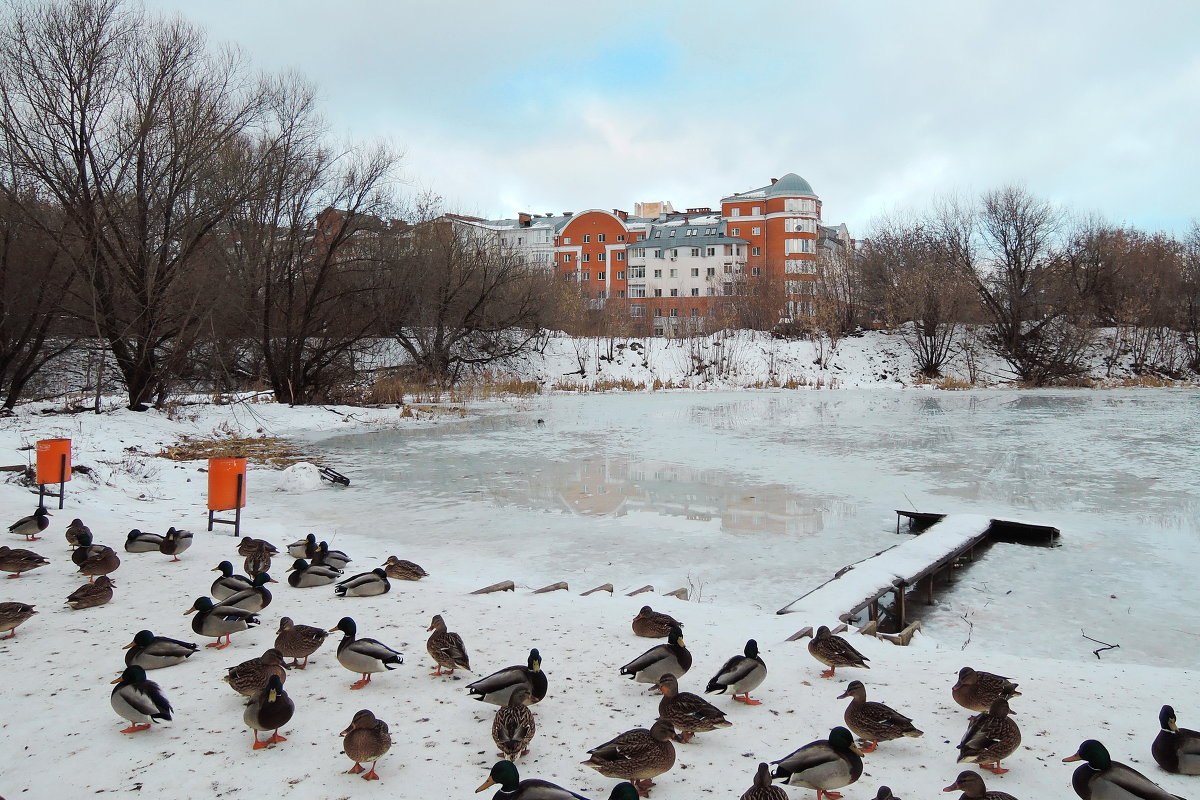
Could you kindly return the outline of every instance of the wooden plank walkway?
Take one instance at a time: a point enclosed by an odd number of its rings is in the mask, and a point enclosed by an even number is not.
[[[846,621],[866,611],[869,619],[881,622],[881,604],[892,594],[892,621],[898,631],[908,624],[908,594],[914,590],[931,604],[937,577],[944,576],[948,580],[958,562],[973,560],[975,548],[996,540],[1051,545],[1060,532],[1049,526],[995,519],[980,515],[950,515],[898,511],[897,531],[903,517],[910,521],[910,529],[920,534],[839,570],[832,578],[779,610],[777,614],[801,613],[814,625],[827,624],[836,619]]]

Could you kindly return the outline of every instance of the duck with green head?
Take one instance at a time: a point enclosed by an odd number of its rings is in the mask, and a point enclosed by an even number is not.
[[[474,699],[494,705],[503,706],[508,704],[510,696],[517,687],[522,685],[529,689],[528,705],[536,704],[544,698],[548,690],[548,681],[546,675],[542,670],[542,659],[539,650],[535,648],[530,651],[526,666],[514,665],[497,671],[468,685],[468,692]]]
[[[1159,766],[1168,772],[1187,775],[1200,775],[1200,732],[1179,727],[1176,722],[1175,712],[1171,706],[1165,704],[1159,712],[1160,730],[1152,745],[1152,754]]]
[[[778,765],[772,777],[789,785],[802,786],[817,791],[817,800],[829,799],[836,800],[843,796],[833,790],[847,786],[860,779],[863,769],[861,751],[854,746],[853,736],[849,730],[840,726],[832,729],[827,740],[817,740],[802,747],[780,760],[771,763]]]
[[[1076,794],[1083,800],[1185,800],[1165,790],[1134,769],[1122,763],[1113,761],[1104,745],[1098,741],[1089,739],[1081,743],[1076,753],[1063,759],[1064,762],[1085,761],[1072,775],[1072,786]]]
[[[670,673],[678,678],[683,676],[692,666],[692,655],[685,645],[681,628],[676,626],[671,629],[668,635],[668,642],[651,648],[630,662],[620,668],[620,674],[630,677],[633,681],[656,684],[663,674]]]
[[[547,781],[536,779],[521,780],[516,766],[510,761],[505,760],[496,762],[491,769],[488,778],[474,792],[479,793],[495,785],[501,787],[493,796],[493,800],[588,800],[582,796]],[[637,793],[630,784],[623,784],[629,787],[630,793],[618,800],[636,800]]]

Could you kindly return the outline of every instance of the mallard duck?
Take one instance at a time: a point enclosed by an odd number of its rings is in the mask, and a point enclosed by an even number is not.
[[[107,548],[106,546],[93,543],[93,538],[90,532],[79,532],[76,537],[78,543],[71,556],[72,563],[79,567],[94,554],[102,554]]]
[[[860,667],[868,670],[867,658],[860,653],[844,639],[831,633],[827,626],[820,626],[812,639],[808,644],[808,649],[811,655],[830,668],[821,672],[821,677],[828,678],[833,677],[837,667]]]
[[[163,537],[157,534],[142,531],[135,528],[129,532],[124,548],[126,552],[132,553],[161,552]]]
[[[1075,770],[1072,777],[1072,786],[1076,794],[1084,800],[1185,800],[1163,789],[1136,770],[1122,763],[1113,761],[1104,745],[1095,740],[1085,740],[1074,755],[1064,758],[1063,762],[1086,761]]]
[[[672,628],[682,628],[683,624],[667,614],[653,611],[649,605],[644,605],[632,621],[632,629],[635,635],[647,638],[667,638]]]
[[[306,669],[309,656],[317,650],[324,642],[328,634],[326,630],[311,626],[294,624],[290,617],[281,618],[275,643],[275,648],[285,656],[293,659],[292,663],[286,666],[301,669]],[[304,659],[303,663],[298,663],[300,658]]]
[[[249,555],[244,558],[244,569],[245,573],[253,577],[263,573],[269,572],[272,566],[272,558],[270,554],[264,550],[258,550]]]
[[[50,564],[49,560],[29,550],[18,548],[10,548],[6,546],[0,546],[0,570],[13,573],[7,577],[11,579],[20,577],[22,573]]]
[[[390,670],[403,663],[403,657],[401,653],[371,638],[356,639],[356,624],[352,618],[344,617],[328,632],[341,631],[345,634],[338,646],[337,655],[339,663],[350,671],[361,674],[362,678],[350,687],[355,690],[363,688],[370,682],[372,673]]]
[[[238,548],[238,554],[245,557],[253,555],[260,552],[264,552],[269,555],[273,556],[279,552],[278,548],[266,540],[246,536],[241,539]]]
[[[353,560],[341,550],[331,550],[327,542],[322,541],[319,544],[316,552],[310,560],[315,565],[325,566],[340,570],[344,570],[347,564]]]
[[[632,680],[645,683],[656,683],[663,674],[668,673],[680,677],[690,669],[692,662],[692,655],[684,644],[682,632],[678,627],[673,627],[668,636],[668,643],[654,646],[621,668],[620,674],[629,676]]]
[[[272,593],[266,588],[266,584],[277,582],[266,571],[255,575],[251,587],[230,596],[222,600],[222,605],[238,608],[248,611],[257,612],[269,606],[272,600]]]
[[[302,559],[297,559],[289,569],[288,583],[292,586],[298,588],[305,588],[328,585],[342,577],[340,571],[328,567],[311,565]]]
[[[1021,742],[1021,735],[1018,727],[1009,716],[1011,712],[1005,699],[995,700],[989,710],[973,717],[963,738],[958,747],[960,754],[957,763],[976,763],[981,768],[999,775],[1010,771],[1000,766],[1000,762],[1015,752]]]
[[[154,635],[150,630],[141,630],[135,636],[132,642],[122,648],[128,651],[125,655],[125,665],[130,666],[139,666],[146,670],[160,669],[182,663],[200,649],[196,644]]]
[[[185,614],[197,613],[192,622],[192,630],[201,636],[215,637],[217,641],[204,646],[220,649],[231,645],[231,634],[260,623],[255,613],[238,608],[214,604],[209,597],[199,597]],[[227,641],[223,644],[219,641],[223,635]]]
[[[266,686],[253,693],[244,711],[243,719],[246,725],[251,728],[254,739],[253,749],[257,750],[268,747],[272,744],[286,741],[286,737],[280,736],[278,730],[289,722],[295,712],[295,705],[284,689],[281,678],[273,673],[269,678]],[[273,731],[272,735],[265,740],[259,740],[258,733],[260,732]]]
[[[434,616],[428,630],[433,632],[427,641],[427,650],[437,665],[437,670],[431,676],[442,675],[444,667],[451,675],[457,667],[470,671],[469,658],[462,639],[460,635],[454,632],[449,632],[441,615]]]
[[[214,599],[221,601],[254,587],[253,580],[243,575],[235,574],[231,561],[223,561],[211,571],[219,571],[222,575],[214,580],[210,588],[210,594]]]
[[[845,691],[837,699],[852,698],[844,713],[844,719],[847,727],[860,738],[869,742],[870,746],[861,748],[863,753],[875,752],[880,741],[889,741],[903,737],[920,737],[924,733],[912,726],[912,720],[884,704],[866,701],[866,689],[861,681],[856,680],[849,683]]]
[[[390,591],[391,586],[384,569],[377,568],[370,572],[358,574],[340,581],[335,587],[335,594],[341,597],[361,597],[381,595]]]
[[[993,702],[998,699],[1008,700],[1021,694],[1017,689],[1018,684],[1005,677],[984,671],[977,671],[970,667],[963,667],[958,674],[958,680],[952,688],[952,697],[960,706],[976,712],[984,712],[990,709]]]
[[[411,561],[400,559],[393,555],[388,557],[383,566],[389,578],[399,580],[416,581],[429,575],[422,567]]]
[[[547,781],[536,779],[520,780],[518,769],[510,760],[503,760],[494,764],[489,773],[489,777],[474,792],[481,792],[496,784],[501,787],[493,797],[493,800],[588,800],[582,796]],[[638,797],[635,789],[631,797]],[[624,783],[617,786],[629,785]]]
[[[100,545],[92,545],[85,559],[78,565],[80,575],[88,576],[91,581],[100,576],[109,575],[120,567],[121,561],[115,550],[109,547]]]
[[[85,533],[89,536],[91,536],[90,528],[83,523],[81,519],[75,517],[67,527],[64,533],[65,538],[69,548],[73,549],[79,545],[78,537],[80,533]]]
[[[650,729],[639,728],[628,731],[601,745],[588,751],[590,758],[581,763],[607,777],[630,780],[642,797],[648,797],[651,787],[655,785],[653,778],[666,772],[674,766],[676,755],[673,743],[675,731],[669,720],[659,717]]]
[[[528,753],[528,746],[536,731],[534,717],[528,706],[531,699],[528,687],[519,684],[510,695],[508,703],[498,708],[494,717],[491,731],[493,739],[500,751],[500,755],[511,761]]]
[[[290,556],[296,559],[305,559],[310,558],[317,552],[318,544],[315,534],[310,533],[305,538],[288,545],[287,551]]]
[[[960,773],[954,783],[944,788],[943,792],[963,791],[959,800],[1018,800],[1013,796],[1005,792],[995,791],[988,791],[982,777],[979,773],[967,770]]]
[[[147,679],[146,672],[142,667],[134,665],[126,667],[120,678],[111,682],[117,685],[111,693],[110,704],[118,715],[132,724],[121,733],[132,733],[149,729],[154,721],[171,721],[172,707],[157,684]]]
[[[1177,726],[1175,712],[1171,706],[1165,704],[1159,713],[1160,730],[1152,745],[1152,754],[1158,765],[1168,772],[1187,775],[1200,775],[1200,732]]]
[[[14,638],[16,634],[16,628],[37,613],[32,605],[11,601],[9,602],[0,602],[0,632],[10,632],[7,636],[0,637],[0,639],[7,639]]]
[[[787,791],[773,785],[771,771],[769,765],[764,762],[760,762],[755,776],[753,786],[741,795],[740,800],[788,800]]]
[[[179,555],[186,551],[192,544],[193,535],[191,531],[177,529],[172,526],[166,532],[160,545],[159,550],[162,554],[172,556],[171,561],[175,562],[180,561]]]
[[[696,733],[728,727],[732,725],[721,711],[707,701],[693,693],[679,691],[678,682],[674,674],[666,673],[659,678],[653,691],[659,691],[663,695],[658,708],[658,716],[669,720],[675,728],[680,731],[676,738],[682,743],[688,743]]]
[[[732,700],[750,705],[760,705],[761,701],[751,699],[749,693],[760,685],[768,674],[765,663],[760,656],[756,640],[751,639],[745,644],[744,655],[736,655],[728,660],[708,683],[705,689],[706,693],[719,693],[732,692]]]
[[[49,525],[49,519],[51,515],[44,506],[39,505],[32,515],[21,518],[9,526],[8,531],[16,535],[24,536],[27,541],[35,541],[41,538],[38,534],[46,529]]]
[[[468,685],[467,690],[474,699],[495,705],[506,705],[512,693],[517,686],[524,686],[531,692],[527,703],[532,705],[544,698],[548,689],[548,680],[541,668],[542,660],[537,648],[530,650],[526,666],[515,665],[497,671]]]
[[[272,676],[277,676],[282,684],[287,675],[282,653],[273,647],[265,651],[261,656],[247,660],[235,666],[227,668],[227,673],[222,679],[230,685],[235,691],[244,696],[250,696],[259,690],[265,688]]]
[[[375,771],[376,761],[390,750],[392,742],[387,723],[376,718],[372,711],[363,709],[355,714],[349,727],[342,731],[344,753],[355,762],[354,767],[346,771],[349,775],[363,773],[362,763],[372,761],[372,768],[361,776],[366,780],[379,780],[379,776]]]
[[[84,609],[106,604],[112,599],[114,582],[106,575],[102,575],[94,581],[84,584],[69,595],[65,603],[74,609]]]
[[[778,765],[772,776],[786,784],[806,787],[817,791],[817,800],[828,798],[835,800],[843,795],[833,791],[856,782],[861,776],[863,768],[861,753],[854,745],[852,733],[847,729],[839,726],[832,729],[828,739],[811,742],[778,761],[771,762]]]

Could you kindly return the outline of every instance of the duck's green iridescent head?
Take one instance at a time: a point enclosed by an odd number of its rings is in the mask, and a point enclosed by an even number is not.
[[[309,565],[307,561],[303,559],[296,559],[288,571],[295,571],[302,572],[308,569]]]
[[[854,750],[853,745],[854,741],[852,733],[845,727],[838,726],[831,730],[828,741],[837,750]]]
[[[746,658],[757,658],[759,655],[759,647],[755,639],[749,639],[745,645],[744,654]]]
[[[609,796],[609,800],[639,800],[640,795],[635,787],[629,781],[625,781],[614,786]]]
[[[669,644],[686,648],[683,638],[682,630],[677,626],[672,626],[668,635],[668,640]]]
[[[151,644],[155,638],[154,634],[149,630],[141,630],[135,634],[133,641],[128,647],[136,646],[145,647]]]
[[[212,571],[220,571],[224,577],[229,577],[233,575],[234,569],[232,563],[229,561],[221,561]]]
[[[1165,705],[1160,709],[1159,720],[1161,729],[1165,731],[1174,732],[1178,730],[1175,713],[1173,709],[1170,705]]]
[[[1075,755],[1064,758],[1064,762],[1084,760],[1093,770],[1102,771],[1108,769],[1111,765],[1111,757],[1105,746],[1098,741],[1089,739],[1081,743]]]
[[[518,770],[512,762],[503,760],[495,763],[491,769],[487,780],[476,789],[476,793],[483,791],[491,786],[499,784],[503,790],[511,792],[516,790],[520,782]]]
[[[131,684],[141,683],[147,680],[146,670],[143,667],[136,665],[127,666],[119,679],[112,681],[112,683]]]

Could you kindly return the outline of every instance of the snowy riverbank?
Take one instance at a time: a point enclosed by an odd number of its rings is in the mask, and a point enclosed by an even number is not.
[[[337,486],[289,481],[280,470],[252,468],[245,532],[283,546],[312,530],[355,558],[350,571],[369,570],[391,554],[415,560],[431,573],[420,583],[395,582],[389,595],[338,601],[327,588],[296,590],[281,582],[259,628],[236,635],[228,650],[203,650],[185,664],[151,673],[175,706],[175,720],[146,733],[124,736],[107,700],[126,645],[140,628],[199,643],[182,612],[209,589],[218,560],[241,561],[228,531],[204,532],[204,463],[168,461],[149,455],[185,436],[224,431],[296,438],[442,424],[438,418],[400,418],[398,410],[297,409],[261,404],[183,406],[171,413],[35,416],[30,408],[0,423],[0,449],[13,464],[32,454],[19,447],[60,435],[76,441],[75,463],[93,467],[92,476],[77,475],[43,540],[28,545],[53,563],[2,585],[4,599],[36,604],[40,613],[0,646],[8,693],[1,725],[10,744],[0,752],[0,796],[40,798],[140,789],[146,797],[240,797],[254,793],[299,798],[362,796],[469,796],[496,758],[489,732],[493,708],[467,699],[464,679],[427,677],[432,665],[423,648],[430,616],[438,612],[465,638],[477,676],[523,661],[530,647],[540,648],[550,683],[549,697],[535,708],[539,728],[530,755],[518,763],[523,776],[549,779],[589,797],[605,798],[613,782],[577,765],[588,749],[627,729],[650,725],[658,699],[616,674],[619,667],[655,642],[633,637],[628,623],[645,601],[682,619],[695,664],[680,685],[694,692],[751,636],[758,639],[771,674],[756,694],[764,705],[750,708],[716,697],[735,725],[678,746],[677,766],[657,781],[655,798],[735,797],[750,786],[757,761],[777,759],[841,723],[845,681],[863,679],[870,697],[908,713],[926,736],[885,745],[867,758],[865,778],[844,792],[848,800],[868,800],[885,783],[902,799],[937,796],[961,769],[953,759],[969,713],[953,704],[949,690],[963,664],[1012,676],[1024,694],[1013,703],[1025,740],[1003,777],[985,776],[989,785],[1023,799],[1070,796],[1071,766],[1058,763],[1086,738],[1099,738],[1121,759],[1183,797],[1196,797],[1196,779],[1163,774],[1148,756],[1161,704],[1172,703],[1185,727],[1200,724],[1200,699],[1189,636],[1181,635],[1179,668],[1026,658],[1021,641],[964,659],[958,644],[919,634],[908,648],[854,635],[852,642],[871,658],[872,667],[823,681],[803,642],[785,643],[800,621],[733,603],[686,603],[673,598],[620,595],[640,585],[617,586],[617,595],[578,596],[592,584],[537,596],[522,574],[497,574],[488,548],[463,547],[451,533],[429,538],[409,551],[397,551],[386,529],[356,525],[359,510]],[[252,753],[239,698],[221,679],[225,668],[262,653],[283,614],[303,624],[331,627],[345,614],[357,619],[360,632],[404,651],[407,663],[358,692],[348,689],[355,677],[336,662],[332,640],[319,650],[306,671],[291,673],[286,687],[298,706],[283,743]],[[61,602],[79,584],[62,537],[63,527],[76,515],[86,520],[100,541],[118,549],[132,526],[159,532],[172,524],[196,530],[195,544],[177,564],[158,554],[124,554],[113,603],[85,611],[68,611]],[[370,708],[391,725],[395,746],[378,764],[383,781],[372,785],[340,772],[349,767],[337,735],[359,708]],[[0,504],[12,520],[31,511],[36,498],[23,486],[0,484]],[[334,530],[313,529],[301,508],[322,504],[341,520]],[[519,583],[514,593],[471,596],[469,591],[508,577]],[[607,552],[597,540],[595,560],[622,563],[638,560],[637,552]],[[396,495],[391,515],[397,526],[406,525],[406,496]],[[474,515],[461,520],[462,528],[488,528],[494,520]],[[495,543],[506,554],[523,547],[519,537]],[[791,797],[810,799],[813,793],[790,789]],[[272,570],[283,581],[286,558]],[[1038,613],[1071,614],[1057,607]]]

